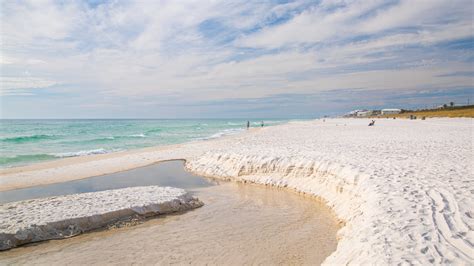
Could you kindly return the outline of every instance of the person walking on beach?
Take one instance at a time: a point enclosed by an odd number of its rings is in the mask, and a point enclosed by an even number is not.
[[[264,127],[264,123],[265,122],[261,121],[261,127]]]
[[[247,130],[248,130],[250,126],[250,122],[248,120],[247,122]]]

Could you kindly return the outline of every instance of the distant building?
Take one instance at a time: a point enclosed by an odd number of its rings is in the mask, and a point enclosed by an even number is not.
[[[367,110],[363,110],[365,111],[361,111],[357,112],[357,117],[368,117],[372,115],[373,113],[373,111]]]
[[[356,117],[358,112],[362,111],[360,110],[355,110],[351,111],[344,115],[344,117]]]
[[[373,110],[372,113],[373,116],[376,116],[381,115],[381,110]]]
[[[401,109],[382,109],[381,112],[382,115],[393,114],[397,114],[401,113]]]
[[[374,111],[370,110],[354,110],[344,115],[344,117],[368,117],[373,115],[374,113]]]
[[[354,110],[348,113],[350,114],[348,115],[353,116],[357,116],[357,113],[363,111],[361,110]]]

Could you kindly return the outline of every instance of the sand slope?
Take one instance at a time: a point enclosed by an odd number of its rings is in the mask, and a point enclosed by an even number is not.
[[[431,263],[454,263],[469,264],[474,262],[474,212],[473,196],[474,182],[472,168],[472,120],[455,120],[438,119],[426,121],[378,121],[375,127],[367,127],[367,120],[330,120],[324,123],[319,121],[286,125],[277,130],[269,129],[255,136],[246,138],[188,162],[186,167],[198,173],[287,187],[322,197],[347,224],[340,232],[341,239],[336,252],[324,261],[329,264],[346,263],[364,264]]]

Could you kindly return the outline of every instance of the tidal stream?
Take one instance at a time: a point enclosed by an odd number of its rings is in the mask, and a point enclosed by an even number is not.
[[[237,264],[319,264],[337,248],[336,232],[339,228],[336,219],[328,207],[314,198],[302,195],[286,190],[257,185],[232,182],[213,182],[208,179],[190,174],[184,170],[183,161],[170,161],[119,173],[52,185],[42,186],[50,197],[55,185],[69,186],[72,193],[85,192],[116,188],[118,183],[125,186],[140,185],[166,185],[185,188],[205,203],[203,207],[183,213],[150,219],[138,225],[83,234],[69,239],[48,241],[21,247],[0,253],[0,264],[28,264],[33,262],[37,264],[146,264],[168,264],[172,263],[187,264],[218,264],[222,265]],[[13,198],[25,199],[25,191],[15,190],[22,193],[16,194],[2,195],[2,202]],[[33,198],[45,195],[37,191]],[[76,182],[84,182],[89,185],[80,186]],[[152,184],[143,180],[153,180]],[[74,189],[80,187],[80,192]]]

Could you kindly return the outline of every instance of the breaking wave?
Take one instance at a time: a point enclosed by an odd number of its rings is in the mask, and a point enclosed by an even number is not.
[[[237,134],[243,131],[245,129],[241,128],[237,128],[233,129],[225,129],[214,134],[210,136],[206,137],[198,138],[198,140],[207,140],[219,138],[225,136]]]
[[[15,143],[19,143],[32,142],[51,139],[55,139],[59,136],[57,135],[49,135],[41,134],[39,135],[21,136],[13,137],[1,138],[0,141],[2,142]]]
[[[108,150],[100,148],[101,149],[85,150],[75,152],[71,152],[59,153],[51,154],[55,157],[58,158],[73,157],[90,155],[99,154],[104,154],[113,152],[119,150]]]

